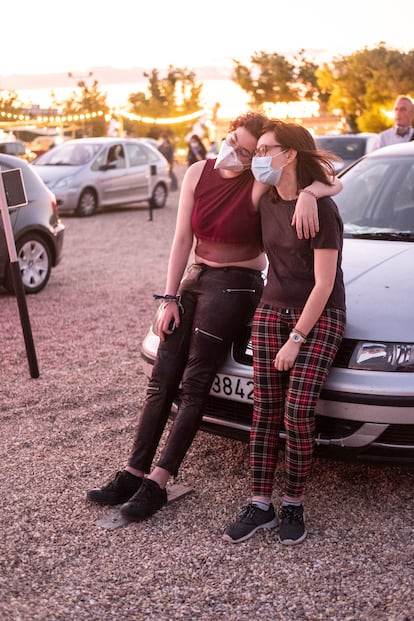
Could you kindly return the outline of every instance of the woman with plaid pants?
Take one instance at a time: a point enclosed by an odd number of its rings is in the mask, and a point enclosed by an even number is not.
[[[278,121],[270,121],[259,140],[251,168],[256,179],[274,186],[259,200],[264,245],[269,261],[268,279],[254,317],[252,331],[254,374],[254,408],[250,444],[250,461],[252,497],[236,521],[226,528],[224,538],[234,543],[248,539],[259,529],[279,526],[279,540],[286,545],[298,544],[307,537],[302,503],[306,482],[311,468],[314,445],[316,404],[342,339],[345,323],[345,295],[341,265],[343,226],[337,207],[331,198],[318,199],[320,230],[313,239],[298,239],[290,224],[298,195],[311,180],[328,181],[328,175],[333,173],[329,155],[317,150],[312,135],[303,127]],[[285,483],[278,518],[271,501],[277,458],[277,442],[282,421],[286,430],[285,459]]]

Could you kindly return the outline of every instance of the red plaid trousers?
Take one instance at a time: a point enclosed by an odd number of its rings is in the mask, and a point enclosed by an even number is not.
[[[271,497],[277,458],[278,433],[283,419],[286,431],[285,458],[285,484],[284,495],[291,498],[301,498],[311,468],[315,433],[315,410],[318,398],[342,339],[345,322],[345,311],[338,309],[326,308],[300,349],[294,365],[289,371],[279,372],[274,367],[273,362],[277,352],[286,341],[291,330],[295,326],[302,309],[275,309],[267,305],[259,305],[253,318],[252,335],[254,370],[254,408],[250,444],[250,467],[253,496]]]

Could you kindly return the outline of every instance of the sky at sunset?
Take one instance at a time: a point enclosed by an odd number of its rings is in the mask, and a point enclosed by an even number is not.
[[[33,73],[83,72],[100,65],[126,69],[134,67],[163,68],[171,64],[177,67],[218,66],[232,66],[232,58],[247,63],[254,51],[275,52],[285,55],[304,49],[309,57],[326,55],[328,59],[336,55],[346,55],[364,47],[375,47],[382,40],[387,46],[406,51],[414,48],[413,0],[395,0],[387,4],[348,0],[344,3],[324,0],[256,0],[252,3],[229,0],[174,0],[118,0],[110,3],[106,0],[75,0],[65,2],[42,0],[35,2],[24,0],[18,3],[3,3],[1,13],[0,76]]]

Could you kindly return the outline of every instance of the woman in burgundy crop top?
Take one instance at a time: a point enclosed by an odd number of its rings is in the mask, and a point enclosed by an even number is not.
[[[104,504],[117,504],[123,502],[121,513],[127,520],[140,521],[151,516],[167,502],[166,485],[170,477],[176,475],[198,429],[212,383],[233,339],[252,317],[263,290],[262,270],[267,266],[262,246],[258,200],[267,187],[255,182],[249,167],[267,117],[257,113],[250,113],[241,116],[231,123],[229,133],[216,160],[202,160],[187,168],[181,188],[175,233],[170,254],[165,288],[158,321],[159,346],[143,410],[127,466],[108,485],[88,491],[88,500]],[[309,195],[301,195],[295,226],[307,236],[314,231],[317,218],[316,201]],[[173,401],[180,386],[180,404],[169,435],[155,467],[152,463],[168,418]],[[318,184],[311,186],[314,192],[333,194],[341,188]],[[186,270],[195,239],[194,261]]]

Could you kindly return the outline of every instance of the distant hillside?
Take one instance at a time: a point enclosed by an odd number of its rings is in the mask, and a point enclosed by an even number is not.
[[[87,72],[80,72],[72,71],[72,77],[68,77],[68,73],[36,74],[0,76],[0,89],[14,90],[29,89],[62,88],[76,86],[76,82],[82,79],[96,79],[100,85],[113,84],[121,84],[137,82],[141,82],[145,79],[143,74],[149,72],[153,69],[158,69],[161,77],[166,69],[153,67],[149,68],[140,67],[136,67],[129,69],[118,69],[111,67],[93,67]],[[211,67],[203,67],[189,68],[195,73],[197,81],[212,80],[217,80],[221,79],[226,80],[231,79],[232,71],[232,67]],[[90,71],[93,76],[88,76]]]

